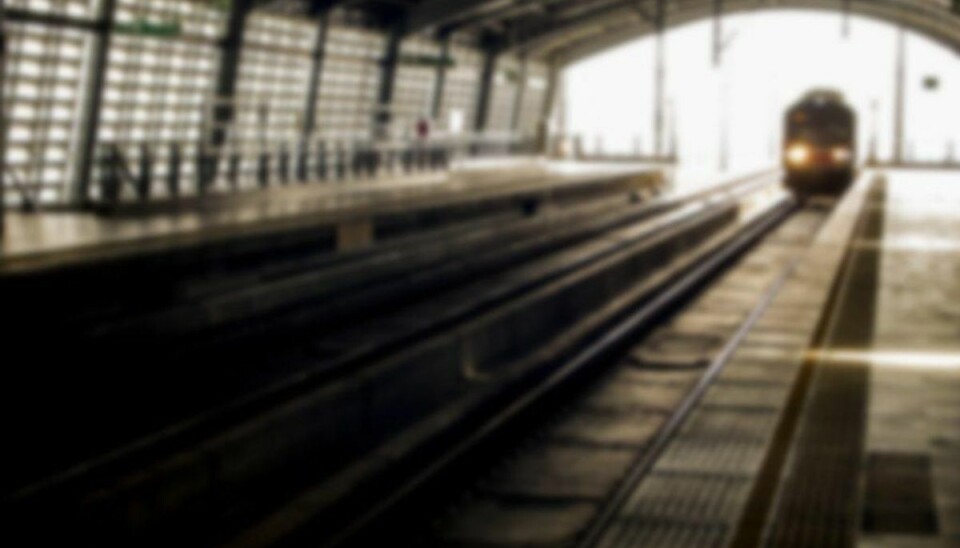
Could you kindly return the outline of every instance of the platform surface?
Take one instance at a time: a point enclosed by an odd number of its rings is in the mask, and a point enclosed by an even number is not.
[[[600,546],[818,546],[907,547],[960,546],[960,175],[923,171],[886,172],[885,182],[871,188],[869,174],[836,210],[777,299],[701,401],[645,479],[636,486]],[[715,424],[709,432],[700,432],[696,424]]]
[[[684,167],[675,168],[635,163],[584,163],[527,158],[476,160],[455,165],[451,171],[364,180],[289,185],[234,194],[214,194],[208,200],[145,212],[134,210],[110,216],[97,215],[91,212],[44,212],[34,213],[8,212],[4,231],[0,236],[0,271],[53,264],[87,261],[151,249],[159,249],[296,227],[313,225],[484,198],[526,189],[551,189],[609,177],[636,176],[665,177],[668,186],[680,193],[692,192],[768,169],[763,166],[751,166],[722,173],[710,168]]]
[[[580,164],[529,159],[479,161],[457,167],[450,172],[413,175],[362,181],[346,181],[304,185],[294,184],[232,195],[212,195],[208,201],[184,206],[176,210],[108,216],[73,212],[8,213],[5,230],[0,241],[0,266],[18,261],[41,260],[45,257],[121,252],[130,247],[173,245],[282,227],[313,223],[466,200],[510,191],[519,187],[535,189],[575,184],[594,177],[655,173],[654,167],[635,164]]]
[[[872,345],[866,357],[869,368],[869,401],[865,441],[866,477],[865,510],[890,519],[885,523],[868,523],[860,542],[861,546],[960,546],[960,174],[894,172],[889,178],[880,253],[875,326]],[[890,482],[897,490],[895,497],[883,492],[891,489]]]

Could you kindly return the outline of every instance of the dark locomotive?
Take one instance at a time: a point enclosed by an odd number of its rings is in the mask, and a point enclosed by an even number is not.
[[[802,198],[817,195],[840,195],[849,187],[854,178],[856,169],[856,116],[839,92],[827,90],[815,90],[808,93],[788,110],[786,115],[783,156],[783,164],[786,171],[785,183],[792,192]]]

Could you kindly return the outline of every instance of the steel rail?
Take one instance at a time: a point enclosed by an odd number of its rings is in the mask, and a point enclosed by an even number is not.
[[[720,250],[716,250],[709,258],[675,280],[648,303],[621,321],[602,336],[577,352],[544,380],[528,390],[466,438],[455,445],[369,510],[322,544],[326,547],[362,546],[371,534],[380,534],[381,528],[376,525],[382,521],[389,522],[392,514],[402,513],[401,508],[417,507],[407,502],[449,473],[472,453],[481,453],[480,447],[484,446],[557,392],[569,387],[585,371],[609,358],[612,353],[640,330],[655,324],[677,305],[725,267],[729,262],[749,249],[753,244],[795,212],[795,201],[786,199],[771,207]],[[722,366],[711,366],[714,370],[711,380]]]
[[[358,364],[351,360],[343,366],[317,373],[305,372],[288,379],[275,382],[254,393],[194,418],[182,421],[55,474],[20,489],[8,498],[8,502],[32,498],[50,490],[77,483],[83,484],[91,477],[129,473],[133,462],[140,463],[160,460],[177,451],[241,424],[262,413],[332,380],[341,379],[345,372],[356,373]],[[714,188],[699,189],[688,194],[664,199],[673,206],[703,202],[707,205],[725,200],[734,200],[775,183],[774,176],[768,173],[749,175]],[[652,238],[678,224],[690,220],[685,218],[656,228],[645,239]],[[659,200],[650,203],[651,208],[662,204]]]
[[[774,282],[764,293],[758,303],[717,355],[710,362],[692,390],[687,394],[657,433],[648,447],[642,450],[613,494],[602,506],[598,515],[576,545],[580,548],[596,547],[606,531],[635,489],[649,473],[682,425],[733,356],[744,340],[770,307],[781,290],[796,270],[803,256],[793,257]]]

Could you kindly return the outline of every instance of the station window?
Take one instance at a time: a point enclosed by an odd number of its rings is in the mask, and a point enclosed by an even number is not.
[[[71,169],[72,150],[76,146],[77,118],[89,38],[85,33],[31,24],[7,22],[8,55],[4,83],[4,115],[7,121],[6,184],[10,189],[3,195],[12,203],[19,203],[24,199],[48,204],[62,202],[66,199]],[[63,13],[86,15],[87,2],[66,2],[59,5]],[[54,11],[48,2],[23,1],[11,5],[44,11]]]
[[[320,88],[317,99],[315,137],[329,141],[346,141],[371,139],[373,131],[373,120],[377,102],[377,92],[380,79],[380,62],[384,52],[385,38],[382,34],[366,30],[331,26],[327,36]]]
[[[316,42],[317,24],[307,21],[299,21],[285,17],[255,14],[248,18],[241,64],[235,98],[235,117],[229,140],[228,147],[242,158],[242,183],[253,184],[258,156],[264,152],[274,155],[284,146],[291,155],[297,150],[302,134],[308,90],[313,67],[312,54]]]
[[[478,52],[470,48],[457,45],[450,45],[450,52],[453,65],[447,69],[441,113],[437,122],[441,130],[455,133],[470,132],[473,128],[480,73],[482,66],[482,58]]]
[[[418,119],[429,118],[432,113],[432,106],[440,51],[439,43],[418,37],[412,37],[402,42],[400,59],[395,82],[392,112],[392,124],[396,135],[407,137],[411,137]]]
[[[522,76],[520,63],[513,57],[502,57],[497,64],[497,69],[494,77],[486,127],[488,132],[498,134],[506,134],[511,132],[516,96]]]
[[[209,3],[184,0],[118,0],[116,17],[117,29],[111,41],[98,138],[99,146],[116,145],[129,166],[138,166],[143,144],[149,145],[153,157],[154,193],[161,196],[167,188],[158,182],[167,176],[172,145],[180,146],[182,188],[189,193],[195,181],[196,165],[192,160],[197,157],[205,128],[212,112],[212,94],[220,56],[217,42],[224,34],[225,13]],[[90,188],[95,196],[99,175],[96,169]]]
[[[518,130],[522,135],[530,137],[536,134],[548,92],[548,80],[549,76],[547,67],[543,64],[530,62],[527,67],[525,88],[521,105],[520,117]]]
[[[81,19],[90,19],[94,14],[94,10],[101,0],[5,0],[5,9],[20,9],[39,14],[65,16]]]

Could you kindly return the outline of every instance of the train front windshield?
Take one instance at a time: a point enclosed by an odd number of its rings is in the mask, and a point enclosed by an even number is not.
[[[837,93],[811,92],[788,111],[785,118],[785,138],[783,154],[783,165],[786,170],[785,183],[796,195],[802,198],[817,194],[837,196],[850,186],[855,172],[856,156],[855,134],[856,116]]]
[[[819,146],[848,145],[853,142],[853,121],[848,113],[831,109],[823,109],[828,112],[804,111],[794,112],[790,118],[790,122],[787,127],[787,142],[801,142]]]

